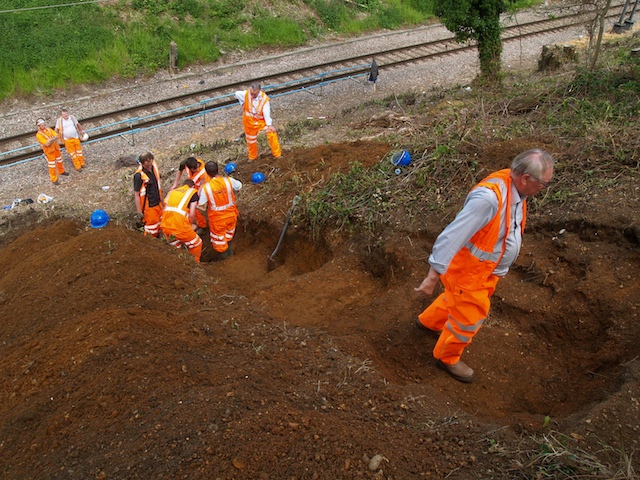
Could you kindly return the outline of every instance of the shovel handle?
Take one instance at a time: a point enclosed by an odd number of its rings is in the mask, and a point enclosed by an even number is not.
[[[273,258],[277,253],[283,241],[290,222],[291,217],[294,210],[301,198],[296,195],[293,200],[291,208],[287,216],[284,226],[277,244],[273,252],[268,258],[273,261]]]

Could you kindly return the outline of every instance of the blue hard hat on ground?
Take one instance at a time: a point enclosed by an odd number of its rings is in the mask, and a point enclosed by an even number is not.
[[[263,173],[259,172],[256,172],[252,174],[251,180],[254,184],[258,184],[263,182],[265,180],[265,176]]]
[[[232,162],[231,162],[225,165],[225,172],[228,174],[230,174],[236,170],[236,164]]]
[[[94,211],[91,215],[90,219],[90,223],[93,228],[101,228],[107,225],[110,219],[110,218],[106,211],[99,209]]]
[[[391,162],[396,166],[408,166],[411,162],[411,155],[406,149],[401,151],[394,154],[391,158]]]

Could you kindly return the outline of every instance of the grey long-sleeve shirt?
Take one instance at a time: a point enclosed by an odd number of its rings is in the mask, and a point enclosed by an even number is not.
[[[468,195],[462,209],[455,218],[441,233],[434,244],[429,260],[431,267],[441,274],[445,274],[452,259],[477,231],[484,227],[496,215],[498,208],[498,199],[496,195],[491,189],[484,187],[479,187],[472,190]],[[524,199],[512,184],[511,220],[508,230],[505,253],[492,274],[499,276],[506,275],[510,267],[517,257],[521,246],[522,236],[521,223],[522,225]],[[506,230],[503,219],[497,244],[497,248],[501,249]]]

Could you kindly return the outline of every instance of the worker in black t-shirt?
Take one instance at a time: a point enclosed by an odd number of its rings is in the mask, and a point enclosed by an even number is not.
[[[134,196],[137,213],[140,215],[144,228],[145,235],[158,236],[160,232],[160,226],[162,214],[162,191],[159,170],[152,153],[148,152],[143,154],[139,158],[139,166],[134,175],[133,181],[134,189]]]

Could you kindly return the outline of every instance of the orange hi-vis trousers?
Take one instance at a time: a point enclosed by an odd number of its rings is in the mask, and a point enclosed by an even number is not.
[[[465,348],[469,345],[487,317],[490,309],[490,298],[495,290],[499,277],[491,275],[485,284],[475,289],[463,289],[449,281],[446,274],[441,276],[441,280],[446,290],[425,310],[418,317],[421,323],[428,328],[435,331],[442,331],[433,351],[433,356],[446,364],[452,365],[458,362]]]
[[[48,170],[51,181],[55,183],[58,179],[58,175],[61,175],[65,173],[65,169],[63,164],[63,160],[59,146],[56,144],[52,144],[57,148],[47,149],[50,150],[44,153],[48,166]]]
[[[144,209],[143,219],[144,227],[144,234],[149,235],[154,237],[158,237],[160,232],[160,227],[162,214],[163,210],[162,205],[158,205],[153,207],[146,206]]]
[[[201,239],[192,228],[186,217],[182,217],[182,219],[177,218],[176,221],[167,221],[161,228],[169,244],[179,249],[184,244],[197,262],[200,262],[201,253],[203,244]],[[165,213],[165,215],[179,216],[179,214],[171,213]]]
[[[196,210],[196,214],[195,219],[197,227],[202,228],[207,228],[207,220],[205,216],[200,210]]]
[[[258,150],[257,139],[259,131],[267,129],[266,123],[262,120],[252,118],[244,114],[243,119],[243,124],[248,150],[248,159],[252,161],[258,158]],[[267,131],[266,134],[271,151],[274,158],[279,158],[281,155],[281,149],[278,137],[277,132],[273,132]]]
[[[65,139],[64,142],[65,148],[70,156],[74,166],[76,170],[80,170],[84,166],[85,162],[80,140],[77,138],[73,138],[69,139]]]
[[[236,208],[232,208],[227,211],[218,212],[210,210],[208,215],[209,221],[210,238],[213,248],[220,253],[224,252],[229,248],[228,243],[233,239],[236,229],[238,213]]]

